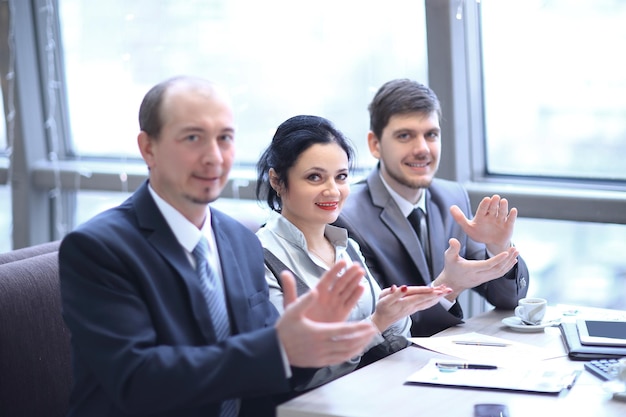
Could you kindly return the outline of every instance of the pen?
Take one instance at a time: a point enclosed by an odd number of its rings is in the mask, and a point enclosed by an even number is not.
[[[582,371],[578,370],[574,371],[571,375],[564,377],[565,381],[563,385],[564,385],[566,389],[571,389]]]
[[[463,345],[485,346],[498,347],[505,347],[510,345],[506,343],[481,341],[465,341],[459,340],[457,341],[453,341],[453,343]]]
[[[437,362],[436,364],[437,368],[444,369],[473,369],[488,370],[492,370],[497,369],[497,366],[493,365],[474,364],[464,363],[453,363]]]

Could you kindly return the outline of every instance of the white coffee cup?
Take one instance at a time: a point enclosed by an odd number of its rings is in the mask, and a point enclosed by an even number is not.
[[[536,325],[540,324],[544,317],[547,309],[547,300],[542,298],[528,298],[519,299],[518,305],[515,310],[515,315],[519,318],[526,324]]]

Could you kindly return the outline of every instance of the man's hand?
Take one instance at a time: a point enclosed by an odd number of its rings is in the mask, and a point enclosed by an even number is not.
[[[284,274],[282,282],[284,294],[285,310],[283,314],[276,324],[277,333],[280,341],[285,350],[290,365],[300,367],[323,367],[344,362],[362,353],[367,345],[376,333],[374,325],[368,322],[356,322],[322,323],[311,320],[307,317],[310,309],[318,302],[318,289],[314,288],[301,297],[297,298],[295,282],[291,274]]]
[[[490,253],[494,254],[498,254],[507,250],[511,245],[511,239],[514,231],[514,227],[518,212],[516,208],[512,208],[509,212],[508,201],[498,195],[494,195],[491,197],[485,197],[480,203],[472,220],[468,219],[458,206],[454,205],[450,208],[451,215],[464,231],[472,240],[485,244]]]
[[[317,301],[308,309],[306,314],[309,319],[319,322],[340,322],[345,321],[361,296],[365,288],[360,282],[364,275],[365,271],[358,264],[353,264],[346,269],[346,262],[342,260],[338,262],[328,271],[323,275],[317,285]],[[281,273],[281,282],[285,282],[285,277],[290,276],[293,280],[293,276],[288,270]]]
[[[446,295],[447,300],[454,301],[463,290],[475,287],[485,282],[501,277],[513,267],[517,262],[518,251],[514,247],[510,247],[506,250],[487,260],[467,260],[459,255],[461,247],[460,242],[452,237],[449,241],[449,247],[445,253],[444,269],[432,284],[437,285],[445,285],[453,290],[450,294]]]
[[[431,287],[421,286],[408,286],[404,285],[400,287],[394,285],[383,290],[380,294],[375,311],[372,315],[371,319],[381,333],[397,321],[418,311],[424,310],[438,303],[440,298],[452,292],[452,290],[444,286]]]

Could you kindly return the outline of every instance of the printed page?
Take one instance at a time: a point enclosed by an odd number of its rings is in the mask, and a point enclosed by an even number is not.
[[[440,369],[437,365],[438,362],[444,362],[449,365],[450,360],[431,359],[428,364],[408,377],[406,382],[411,383],[431,384],[458,387],[471,387],[497,389],[549,393],[557,393],[572,386],[581,370],[572,371],[568,368],[547,368],[544,363],[536,366],[519,366],[511,368],[483,369],[460,369],[452,370],[448,367]]]
[[[501,366],[512,365],[516,363],[526,363],[539,361],[565,355],[560,351],[557,352],[527,344],[491,336],[471,332],[466,334],[438,337],[413,337],[408,340],[423,348],[455,357],[478,363],[488,363]]]

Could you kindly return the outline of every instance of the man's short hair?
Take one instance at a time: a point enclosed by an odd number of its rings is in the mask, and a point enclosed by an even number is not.
[[[439,118],[442,116],[440,103],[438,98],[432,89],[418,82],[408,79],[396,79],[387,82],[380,87],[368,107],[370,115],[370,130],[380,139],[383,131],[392,116],[398,114],[406,114],[415,112],[429,114],[435,111]]]

